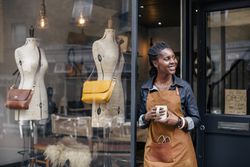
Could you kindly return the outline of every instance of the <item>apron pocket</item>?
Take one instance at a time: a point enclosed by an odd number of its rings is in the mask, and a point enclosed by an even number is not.
[[[156,162],[160,162],[169,163],[173,162],[173,159],[171,146],[170,142],[162,143],[156,143],[152,142],[148,147],[149,147],[148,150],[148,154],[147,152],[145,159],[146,157],[149,161]]]

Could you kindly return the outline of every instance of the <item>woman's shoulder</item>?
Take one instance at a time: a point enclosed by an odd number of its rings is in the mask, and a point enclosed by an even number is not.
[[[152,88],[153,84],[153,78],[151,78],[147,80],[142,83],[141,88],[142,89],[148,89]]]
[[[190,89],[191,88],[190,83],[189,84],[186,80],[179,78],[181,77],[175,76],[174,77],[174,82],[177,86],[182,87],[185,89]]]

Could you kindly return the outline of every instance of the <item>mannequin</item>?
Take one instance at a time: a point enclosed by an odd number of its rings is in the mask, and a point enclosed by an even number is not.
[[[121,79],[121,75],[123,68],[124,63],[124,59],[123,55],[121,55],[118,69],[116,71],[116,75],[117,77],[115,86],[110,101],[106,104],[92,104],[92,127],[100,127],[109,126],[115,122],[119,123],[123,123],[125,119],[124,106],[124,94]],[[104,34],[102,38],[94,42],[92,48],[93,56],[97,70],[98,80],[111,80],[119,57],[119,51],[120,53],[119,47],[116,41],[115,30],[111,28],[112,26],[112,22],[113,21],[109,20],[108,28],[106,28]]]
[[[46,88],[44,82],[44,75],[48,68],[48,63],[45,56],[43,49],[40,48],[41,56],[41,66],[38,72],[35,77],[35,75],[36,71],[39,66],[39,52],[37,47],[39,46],[38,42],[36,38],[30,37],[32,38],[27,38],[25,44],[15,50],[15,59],[18,69],[20,73],[21,80],[20,81],[19,88],[26,89],[31,89],[33,86],[34,80],[35,78],[35,89],[28,110],[19,110],[15,111],[15,120],[23,121],[30,120],[40,120],[47,119],[48,117],[48,102]]]

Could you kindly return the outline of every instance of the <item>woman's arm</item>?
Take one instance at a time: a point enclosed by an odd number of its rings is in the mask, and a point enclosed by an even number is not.
[[[146,108],[146,98],[147,96],[145,92],[141,89],[140,97],[139,112],[138,116],[137,120],[138,118],[139,127],[142,128],[147,128],[149,125],[149,121],[147,121],[145,120]]]
[[[191,87],[188,83],[185,90],[185,99],[184,108],[185,106],[186,115],[185,119],[187,122],[188,123],[187,130],[191,130],[198,125],[199,121],[200,121],[200,117],[197,105],[196,100]]]

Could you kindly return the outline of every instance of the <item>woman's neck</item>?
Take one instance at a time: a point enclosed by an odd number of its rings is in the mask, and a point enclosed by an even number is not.
[[[155,83],[162,84],[171,84],[172,82],[172,75],[164,75],[166,74],[162,75],[157,74],[157,76],[155,80]]]
[[[173,82],[172,79],[172,75],[157,75],[156,80],[155,78],[154,84],[158,89],[159,90],[169,90],[169,89]]]

